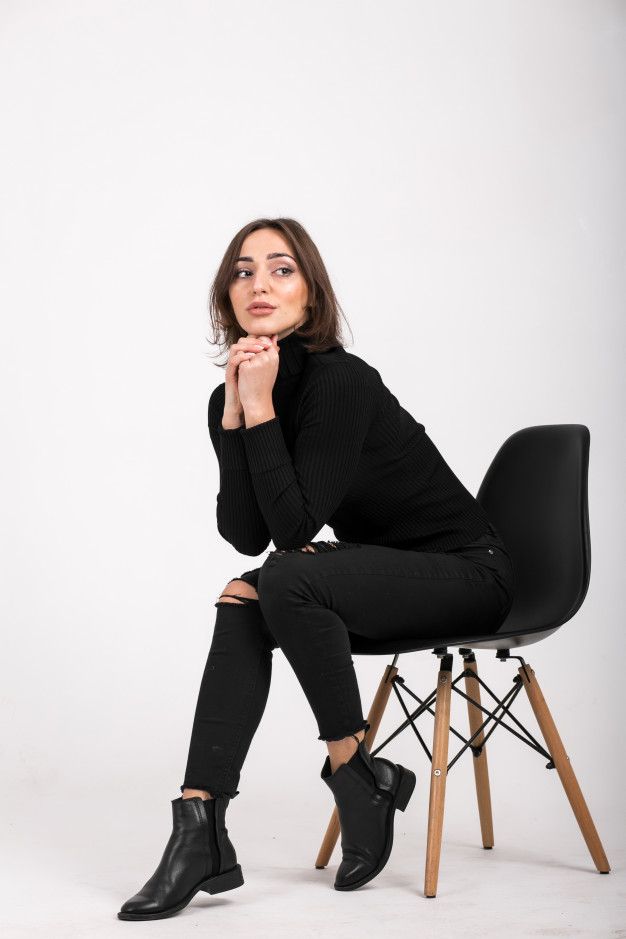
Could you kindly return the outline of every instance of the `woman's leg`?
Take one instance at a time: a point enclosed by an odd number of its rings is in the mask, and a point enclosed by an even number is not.
[[[483,535],[465,557],[462,552],[421,552],[349,542],[313,542],[316,551],[286,550],[272,551],[261,568],[258,583],[259,604],[268,627],[295,672],[317,720],[320,740],[340,743],[335,759],[356,749],[356,741],[346,739],[366,728],[351,652],[350,633],[378,639],[437,640],[454,636],[460,639],[496,631],[506,614],[510,598],[500,576],[508,577],[508,563],[501,552],[490,547],[491,539]]]
[[[326,742],[329,756],[331,773],[334,773],[339,766],[348,762],[352,758],[358,747],[358,742],[363,740],[367,730],[363,729],[340,740]]]
[[[122,905],[118,915],[120,920],[151,920],[169,917],[183,909],[200,889],[214,895],[244,885],[242,871],[226,826],[225,813],[230,800],[236,796],[240,769],[265,706],[270,684],[273,638],[268,638],[255,590],[243,578],[255,572],[246,572],[239,581],[230,581],[224,591],[240,597],[220,598],[215,605],[218,609],[212,643],[199,692],[182,795],[172,801],[172,831],[156,869],[142,887]]]
[[[236,796],[242,766],[266,706],[271,679],[272,651],[278,645],[267,629],[260,609],[256,591],[248,581],[234,579],[228,584],[215,605],[217,611],[214,632],[198,695],[184,780],[180,788],[184,797],[226,794],[232,798]]]

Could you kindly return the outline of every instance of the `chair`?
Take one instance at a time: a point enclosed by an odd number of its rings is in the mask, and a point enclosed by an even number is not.
[[[545,768],[556,769],[597,870],[607,874],[610,869],[603,847],[564,747],[533,670],[520,655],[510,655],[510,649],[541,641],[573,617],[586,597],[590,575],[590,545],[587,486],[590,433],[581,423],[531,426],[514,433],[503,443],[488,469],[476,497],[504,540],[512,559],[516,578],[515,603],[496,634],[482,635],[478,623],[474,641],[451,634],[433,650],[431,641],[394,640],[378,641],[350,634],[354,654],[394,655],[392,663],[385,668],[368,715],[370,726],[365,739],[373,756],[410,725],[431,763],[430,790],[424,886],[425,897],[436,897],[442,837],[446,780],[450,769],[467,748],[472,752],[483,848],[490,849],[494,843],[486,743],[497,727],[505,728],[549,761]],[[401,653],[431,649],[440,659],[436,688],[423,700],[410,690],[395,665]],[[504,698],[499,699],[479,676],[474,650],[495,650],[498,660],[517,659],[521,663]],[[393,688],[406,719],[377,749],[371,749]],[[548,749],[544,748],[510,711],[520,689],[524,688]],[[326,868],[341,830],[335,806],[315,863],[316,868]],[[470,735],[469,739],[450,726],[450,707],[452,690],[467,700]],[[414,723],[425,711],[434,716],[432,755]],[[453,655],[448,652],[448,646],[457,646],[465,667],[452,681]],[[463,741],[461,749],[448,764],[449,733]],[[481,703],[481,686],[497,705],[491,711]],[[407,693],[419,705],[410,714],[401,692]],[[465,693],[456,686],[464,678]]]

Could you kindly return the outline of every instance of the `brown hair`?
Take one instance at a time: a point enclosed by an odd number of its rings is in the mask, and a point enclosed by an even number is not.
[[[210,289],[209,300],[209,316],[213,331],[213,339],[208,341],[221,347],[219,355],[245,334],[236,319],[230,299],[229,292],[235,272],[235,259],[240,255],[243,242],[250,233],[263,228],[270,228],[282,233],[292,249],[308,288],[307,320],[296,332],[306,341],[305,348],[310,352],[321,352],[338,345],[343,345],[339,319],[343,312],[332,287],[325,265],[315,244],[303,226],[293,218],[261,218],[248,223],[236,233],[227,248]],[[224,368],[228,362],[214,363]]]

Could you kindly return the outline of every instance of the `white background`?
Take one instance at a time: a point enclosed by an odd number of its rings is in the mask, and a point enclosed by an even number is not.
[[[549,703],[614,870],[607,878],[597,874],[554,770],[503,730],[496,733],[489,751],[496,843],[492,853],[481,849],[471,762],[467,753],[449,775],[438,897],[422,898],[429,765],[410,731],[384,752],[417,772],[419,786],[406,814],[396,816],[396,845],[384,873],[364,889],[345,895],[331,889],[340,849],[324,872],[312,867],[333,802],[319,774],[326,751],[304,695],[280,649],[275,654],[271,696],[226,820],[247,880],[243,889],[214,898],[201,893],[179,917],[150,924],[151,934],[180,936],[199,928],[234,935],[379,935],[381,923],[417,923],[421,934],[609,936],[626,922],[623,901],[624,677],[623,355],[624,351],[626,5],[622,2],[318,2],[3,2],[0,6],[1,434],[2,798],[5,897],[0,915],[9,935],[106,936],[142,928],[117,921],[116,910],[153,872],[171,828],[170,800],[179,796],[196,698],[214,623],[214,602],[227,580],[258,564],[220,539],[215,524],[217,465],[205,423],[209,393],[224,377],[211,358],[206,295],[228,241],[243,224],[259,216],[292,216],[305,225],[321,251],[349,324],[345,347],[374,365],[473,494],[503,440],[525,425],[585,423],[591,431],[589,482],[592,570],[588,595],[576,617],[546,641],[525,650]],[[420,694],[433,688],[438,660],[426,652],[400,657],[401,675]],[[366,713],[387,658],[357,656],[355,662]],[[478,659],[484,678],[503,694],[515,670],[484,651]],[[379,739],[403,718],[393,697]],[[453,724],[466,730],[465,703],[453,701]],[[518,715],[535,732],[531,709],[521,696]]]

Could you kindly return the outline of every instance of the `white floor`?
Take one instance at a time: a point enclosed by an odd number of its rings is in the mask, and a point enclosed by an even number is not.
[[[231,803],[226,821],[244,873],[245,885],[237,890],[213,897],[200,892],[186,909],[169,920],[134,923],[116,919],[118,907],[142,885],[155,868],[171,829],[170,795],[123,794],[74,796],[61,802],[33,793],[14,795],[15,821],[3,841],[1,933],[4,939],[125,936],[129,935],[263,937],[380,937],[382,929],[397,936],[438,937],[445,935],[469,937],[626,937],[624,854],[611,846],[619,843],[617,830],[601,832],[613,871],[606,876],[596,872],[573,817],[558,832],[546,821],[493,811],[497,846],[489,852],[481,848],[474,804],[446,819],[437,898],[423,897],[426,791],[418,792],[404,814],[397,812],[394,848],[386,868],[374,881],[359,890],[345,894],[331,888],[341,849],[337,845],[330,868],[318,871],[312,866],[328,815],[328,794],[298,811],[266,796],[257,804],[243,793]]]

